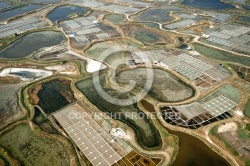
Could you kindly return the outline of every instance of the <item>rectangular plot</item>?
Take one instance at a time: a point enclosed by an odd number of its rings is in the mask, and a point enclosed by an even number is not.
[[[192,67],[188,65],[184,64],[180,64],[178,65],[173,67],[174,70],[183,75],[191,80],[193,80],[201,76],[202,74],[203,76],[203,73]]]
[[[84,138],[80,140],[82,141],[77,142],[76,141],[77,145],[84,147],[90,147],[92,144],[88,141],[86,137],[81,137]]]
[[[63,128],[65,128],[73,124],[63,112],[58,112],[54,114],[54,116],[57,120],[58,121],[59,121]]]
[[[76,144],[90,161],[94,165],[111,165],[121,159],[120,155],[121,156],[125,156],[128,152],[123,151],[121,147],[96,123],[87,113],[83,118],[76,122],[72,121],[73,124],[66,127],[65,126],[65,130],[70,136]],[[67,114],[75,113],[79,114],[79,108],[86,109],[86,107],[80,107],[77,105],[69,106],[59,112],[54,114],[55,118],[58,117],[57,119],[60,124],[64,123],[67,118],[70,122],[69,116],[64,115]],[[117,141],[126,148],[128,146],[125,142],[121,141]],[[97,129],[100,133],[100,134],[96,131]]]
[[[81,35],[83,35],[90,34],[99,32],[103,31],[99,28],[97,27],[93,27],[95,28],[84,29],[76,31],[76,34],[80,36]]]
[[[197,70],[204,71],[208,70],[212,68],[212,66],[208,64],[207,63],[195,58],[191,56],[188,57],[184,59],[186,60],[180,60],[183,62],[188,64],[193,67],[197,69]]]
[[[89,156],[91,152],[94,153],[92,152],[96,152],[96,156],[99,156],[99,152],[98,154],[93,146],[88,146],[90,147],[86,147],[82,150],[83,152],[87,157],[88,154]],[[93,158],[89,158],[90,161],[94,159]]]
[[[171,29],[175,29],[190,25],[196,22],[195,20],[187,19],[189,20],[185,20],[170,24],[165,26],[166,28]]]
[[[115,154],[112,155],[108,158],[107,159],[108,162],[111,163],[115,163],[121,159],[121,157],[119,155]]]
[[[99,33],[101,34],[96,34],[96,37],[99,39],[104,39],[112,37],[107,33]]]
[[[202,107],[203,107],[207,110],[212,114],[216,116],[228,111],[229,111],[234,108],[237,104],[227,98],[223,96],[220,96],[207,102],[203,104],[202,103]]]
[[[228,46],[229,47],[234,45],[235,43],[225,39],[218,37],[212,36],[207,39],[207,40],[211,42],[218,43],[216,44],[221,44],[225,46]]]
[[[106,166],[110,165],[106,162],[108,161],[103,160],[103,158],[99,156],[100,157],[95,157],[91,162],[93,165],[98,166],[98,165],[102,166]]]
[[[70,133],[75,131],[76,129],[77,128],[73,125],[69,126],[65,128],[64,128],[67,133]]]
[[[95,150],[93,151],[89,151],[88,154],[85,155],[90,159],[90,161],[95,159],[96,158],[100,157],[103,158],[97,154],[99,154],[99,152]]]
[[[88,43],[89,41],[89,40],[86,36],[82,35],[80,36],[74,36],[75,41],[79,43]]]
[[[175,57],[169,57],[171,58],[166,58],[160,61],[162,62],[162,63],[170,67],[176,66],[180,64],[180,61]]]
[[[185,106],[184,107],[182,106],[175,106],[177,107],[173,107],[180,112],[182,114],[188,119],[192,119],[193,117],[193,116],[190,112],[186,111]]]
[[[106,149],[104,153],[102,153],[105,158],[113,157],[111,156],[115,154],[115,153],[112,149],[108,149],[107,151]]]
[[[213,68],[211,69],[210,69],[204,72],[205,74],[211,77],[216,80],[220,80],[218,81],[223,80],[228,77],[229,77],[229,75],[225,73],[222,73],[220,70]]]
[[[76,21],[72,20],[67,20],[69,21],[64,21],[64,23],[67,27],[68,25],[68,28],[73,29],[81,28],[81,27]]]
[[[228,39],[232,37],[232,36],[228,34],[225,34],[215,31],[210,34],[212,36],[219,37],[224,39]]]
[[[196,102],[191,104],[180,106],[179,106],[174,107],[182,114],[186,117],[186,118],[191,119],[197,116],[206,112],[208,111],[202,107],[199,103]]]
[[[93,22],[88,20],[89,19],[87,19],[83,17],[81,17],[73,19],[80,25],[83,26],[88,26],[93,24]]]

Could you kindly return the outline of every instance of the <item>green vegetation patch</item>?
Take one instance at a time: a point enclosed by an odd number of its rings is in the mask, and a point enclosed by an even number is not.
[[[142,43],[146,45],[163,44],[169,44],[171,40],[169,40],[171,39],[164,36],[149,30],[147,30],[143,28],[138,28],[137,30],[136,28],[131,37],[133,37],[137,40],[141,41]]]
[[[145,22],[141,24],[144,25],[147,27],[157,29],[159,30],[160,29],[158,24],[154,23],[151,23]]]
[[[246,124],[245,130],[250,131],[250,123],[248,124]]]
[[[234,155],[238,156],[239,154],[237,150],[229,143],[225,137],[226,136],[222,136],[224,135],[218,133],[218,126],[217,125],[211,129],[210,132],[210,133],[216,137],[225,144],[226,147],[232,151]]]
[[[125,106],[122,106],[124,100],[121,100],[122,103],[117,102],[116,104],[111,104],[105,96],[101,96],[94,84],[98,83],[91,78],[85,80],[79,81],[75,84],[78,89],[88,98],[88,100],[98,107],[102,111],[107,113],[114,119],[120,120],[125,123],[132,128],[135,132],[138,143],[145,149],[159,149],[162,143],[161,141],[161,137],[158,130],[154,125],[151,119],[148,118],[145,113],[138,108],[137,104],[133,104]],[[105,93],[114,98],[119,99],[123,99],[132,101],[136,102],[136,97],[128,92],[120,92],[113,89],[106,88],[106,84],[105,80],[106,74],[101,74],[100,79],[101,87],[105,92]],[[140,118],[137,117],[140,115]]]
[[[209,58],[214,59],[221,61],[227,61],[229,62],[242,64],[248,66],[250,66],[250,57],[237,56],[232,54],[228,53],[227,52],[214,49],[204,46],[200,44],[193,44],[193,47],[194,45],[196,51],[197,51],[201,54]]]
[[[9,122],[15,120],[23,115],[23,113],[19,105],[18,98],[18,92],[20,88],[26,84],[27,83],[8,83],[0,82],[0,99],[1,97],[0,104],[0,119],[1,123],[0,124],[0,128],[2,127]]]
[[[200,102],[201,104],[211,100],[222,95],[228,98],[237,103],[240,103],[241,99],[241,91],[238,89],[228,84],[226,84],[224,85],[219,88],[214,92],[210,94],[204,98],[200,100]]]
[[[171,6],[165,6],[167,7],[154,8],[150,8],[144,11],[134,18],[137,21],[150,21],[154,22],[165,23],[173,20],[173,18],[169,15],[171,11],[182,11],[183,9],[179,7]]]
[[[7,163],[4,159],[0,157],[0,165],[7,165]]]
[[[127,62],[126,58],[125,57],[125,51],[123,50],[131,50],[131,51],[141,47],[142,46],[132,41],[126,40],[117,40],[116,42],[110,41],[100,42],[93,45],[85,52],[88,56],[94,59],[101,60],[99,61],[105,62],[112,66],[116,66],[118,64],[126,64]]]
[[[116,23],[121,23],[126,20],[125,16],[120,14],[108,14],[110,15],[106,15],[105,18],[107,20],[113,23],[118,24]]]
[[[248,134],[242,129],[238,129],[240,130],[237,130],[238,137],[241,139],[244,139],[245,140],[250,138]]]
[[[16,127],[2,136],[0,138],[0,145],[9,150],[10,150],[12,156],[21,162],[23,165],[28,166],[43,166],[47,165],[60,166],[68,166],[69,164],[69,158],[62,144],[53,140],[44,139],[36,136],[31,130],[28,124],[23,124]]]
[[[245,116],[246,116],[250,118],[250,99],[249,99],[245,107],[244,112]]]
[[[37,125],[38,124],[46,119],[46,116],[38,109],[40,108],[34,107],[35,114],[34,117],[34,121]]]
[[[153,82],[148,94],[154,98],[162,102],[174,102],[184,100],[189,98],[193,96],[194,94],[194,90],[182,81],[176,77],[169,73],[163,70],[157,69],[148,70],[145,68],[138,68],[136,69],[124,71],[120,73],[117,74],[116,79],[118,83],[129,85],[129,82],[134,81],[136,82],[136,87],[143,88],[145,87],[146,81],[149,76],[148,72],[153,72],[153,77],[148,79],[153,79]]]

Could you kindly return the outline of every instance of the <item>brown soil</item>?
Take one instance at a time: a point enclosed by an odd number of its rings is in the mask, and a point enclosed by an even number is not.
[[[31,103],[34,105],[38,104],[39,101],[39,97],[37,96],[38,92],[42,89],[42,85],[40,84],[38,84],[33,87],[35,88],[29,89],[29,95]]]

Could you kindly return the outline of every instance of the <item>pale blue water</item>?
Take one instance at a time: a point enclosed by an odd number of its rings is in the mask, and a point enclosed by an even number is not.
[[[231,8],[235,8],[235,7],[229,4],[224,3],[220,0],[184,0],[182,3],[182,4],[196,8],[205,9],[215,10],[224,9]]]
[[[29,34],[19,39],[15,42],[4,49],[0,52],[0,58],[22,58],[29,55],[34,52],[44,47],[47,47],[60,44],[61,42],[65,41],[65,38],[63,34],[59,32],[49,31],[41,31],[43,32],[38,32]]]
[[[80,7],[69,5],[65,6],[63,6],[56,8],[49,13],[47,17],[53,22],[67,18],[70,14],[81,12],[87,11],[89,9],[87,8]]]
[[[246,22],[250,22],[250,17],[244,16],[239,16],[237,19],[240,21]]]
[[[9,3],[4,2],[0,2],[0,9],[3,9],[8,7],[11,6]]]
[[[30,4],[28,5],[27,5],[20,7],[10,10],[5,11],[0,13],[0,21],[13,17],[19,15],[35,10],[43,7],[45,5],[38,5]]]
[[[243,9],[250,10],[250,6],[247,6],[245,5],[241,7],[245,8]]]

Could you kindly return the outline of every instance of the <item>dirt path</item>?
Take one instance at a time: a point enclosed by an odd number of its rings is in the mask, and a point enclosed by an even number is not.
[[[232,160],[235,166],[240,166],[236,160],[226,151],[221,148],[211,140],[209,136],[209,132],[211,128],[209,128],[205,131],[206,135],[205,137],[208,142],[215,147],[228,156],[231,160],[231,162]]]

